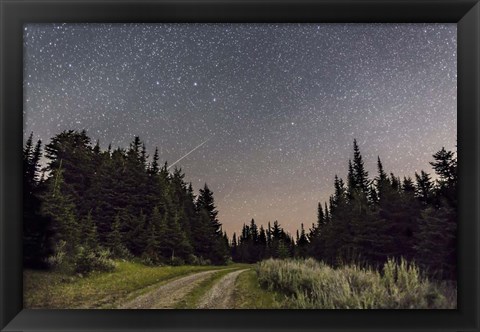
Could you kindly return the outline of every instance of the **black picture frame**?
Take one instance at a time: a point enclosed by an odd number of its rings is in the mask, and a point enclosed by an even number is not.
[[[57,0],[0,0],[1,45],[0,180],[0,247],[1,280],[0,297],[0,326],[3,331],[30,331],[157,330],[161,331],[228,330],[270,331],[274,330],[359,331],[479,331],[479,200],[480,179],[479,175],[480,73],[480,5],[478,0],[262,0],[255,1],[247,0],[153,0],[127,1]],[[454,310],[243,310],[173,310],[26,310],[22,304],[22,161],[23,95],[23,51],[22,24],[40,22],[277,22],[399,22],[455,22],[458,28],[458,148],[459,170],[459,221],[458,244],[459,252],[458,309]]]

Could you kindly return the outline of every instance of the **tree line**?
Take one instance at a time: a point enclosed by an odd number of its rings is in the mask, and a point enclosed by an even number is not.
[[[390,257],[398,260],[402,258],[417,264],[432,277],[444,279],[456,280],[457,184],[457,159],[455,153],[444,148],[434,154],[431,165],[436,175],[436,179],[423,170],[412,177],[400,178],[384,170],[380,157],[377,160],[377,175],[371,179],[365,168],[363,158],[356,140],[353,141],[353,160],[348,160],[348,170],[346,182],[336,175],[334,179],[334,193],[329,198],[328,202],[318,204],[316,221],[307,232],[302,225],[296,236],[295,240],[281,228],[276,221],[272,228],[269,222],[267,229],[259,228],[253,219],[249,225],[244,225],[239,238],[234,233],[231,246],[233,261],[253,263],[267,258],[300,257],[312,257],[324,261],[333,266],[355,263],[363,266],[382,267]]]
[[[357,141],[353,141],[353,159],[349,160],[346,181],[336,175],[334,179],[334,192],[326,203],[318,204],[316,222],[306,231],[302,223],[294,238],[275,221],[265,228],[252,220],[230,239],[222,229],[212,192],[206,184],[195,196],[191,183],[186,183],[181,169],[170,170],[166,163],[160,166],[158,148],[149,162],[145,144],[136,136],[127,149],[101,149],[98,140],[94,146],[85,131],[68,130],[55,135],[43,150],[41,141],[33,142],[33,133],[26,141],[23,152],[24,177],[24,264],[29,267],[54,267],[62,264],[76,270],[91,269],[96,261],[99,266],[105,258],[137,258],[151,264],[224,264],[229,261],[252,263],[268,258],[313,257],[334,266],[352,263],[380,267],[390,258],[415,262],[432,276],[445,279],[456,279],[457,176],[457,159],[454,152],[442,149],[433,155],[432,165],[436,178],[424,171],[402,179],[385,171],[379,156],[377,160],[377,173],[372,179],[366,171]],[[45,168],[40,166],[43,156],[47,161]]]
[[[42,141],[33,144],[33,132],[29,137],[23,149],[24,180],[24,264],[30,267],[44,267],[62,263],[72,268],[89,259],[93,261],[105,255],[105,250],[113,258],[138,258],[150,263],[183,264],[225,264],[230,257],[228,240],[217,217],[218,212],[215,205],[213,193],[206,184],[196,197],[191,184],[186,183],[181,168],[170,171],[167,163],[160,166],[158,148],[149,163],[145,144],[136,136],[127,149],[122,148],[101,150],[98,140],[94,146],[85,131],[68,130],[54,136],[42,152]],[[48,161],[46,167],[39,166],[43,155]]]

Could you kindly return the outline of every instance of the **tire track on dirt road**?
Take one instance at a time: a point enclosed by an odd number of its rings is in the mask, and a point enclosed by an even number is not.
[[[201,299],[197,305],[197,309],[233,309],[235,304],[233,296],[235,283],[238,276],[243,272],[247,271],[249,269],[243,269],[234,271],[226,275],[219,280]]]
[[[223,270],[210,270],[208,271],[196,273],[170,281],[147,293],[139,296],[132,300],[118,307],[121,309],[163,309],[172,308],[184,297],[197,287],[202,282],[207,279],[213,274]]]

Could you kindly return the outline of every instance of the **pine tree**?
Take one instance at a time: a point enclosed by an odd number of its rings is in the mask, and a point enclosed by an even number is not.
[[[425,205],[426,205],[432,202],[433,189],[433,185],[429,174],[422,170],[420,175],[419,176],[416,172],[415,174],[416,182],[416,194],[420,201]]]
[[[30,159],[31,160],[33,145],[33,132],[31,132],[25,144],[23,151],[23,160],[24,170],[27,170]]]
[[[258,238],[258,260],[262,260],[266,258],[267,246],[267,237],[266,232],[262,224],[260,227]]]
[[[133,255],[137,256],[141,256],[145,250],[147,234],[146,231],[146,215],[140,210],[140,214],[136,216],[132,216],[130,215],[125,224],[126,230],[124,238],[126,246]]]
[[[403,183],[402,185],[402,189],[404,192],[413,193],[415,192],[415,186],[413,180],[409,177],[404,177]]]
[[[96,225],[100,243],[109,248],[108,239],[109,235],[112,230],[112,222],[120,210],[124,210],[130,203],[130,192],[127,190],[125,172],[126,163],[125,158],[124,151],[117,149],[113,153],[107,152],[102,152],[94,158],[96,161],[96,165],[91,183],[85,194],[84,204],[85,206],[82,210],[88,209]]]
[[[100,141],[97,139],[96,143],[93,149],[93,152],[95,155],[99,155],[101,150],[100,149]]]
[[[339,207],[343,207],[346,203],[346,191],[344,185],[343,180],[336,175],[335,174],[334,186],[334,190],[335,190],[331,204],[330,210],[334,210]]]
[[[42,216],[40,212],[41,208],[41,194],[43,190],[43,181],[37,181],[40,168],[39,163],[42,153],[40,139],[33,150],[33,134],[32,132],[27,141],[23,150],[23,258],[25,267],[41,268],[45,267],[45,260],[53,252],[52,244],[49,238],[51,237],[49,219]]]
[[[358,186],[353,167],[352,161],[349,158],[348,167],[347,184],[347,188],[348,196],[349,200],[352,200],[354,196],[354,193]]]
[[[92,218],[91,212],[89,212],[86,217],[82,220],[81,231],[81,236],[83,244],[88,248],[93,249],[97,249],[99,245],[99,241],[98,237],[97,228]]]
[[[321,229],[322,226],[326,224],[326,220],[325,215],[323,211],[321,203],[318,203],[317,212],[317,224],[320,229]]]
[[[439,182],[441,186],[445,186],[455,181],[457,177],[457,172],[456,161],[454,157],[454,153],[450,151],[446,151],[444,147],[442,149],[434,154],[433,157],[435,161],[430,163],[438,176],[439,176]]]
[[[128,255],[128,251],[124,244],[122,232],[123,225],[121,220],[120,213],[116,213],[113,224],[111,228],[111,232],[108,235],[108,239],[107,244],[113,256],[117,258],[124,258]]]
[[[160,170],[159,165],[159,154],[158,147],[156,147],[155,150],[151,166],[150,165],[149,174],[152,175],[156,175],[158,174]]]
[[[148,184],[148,175],[146,171],[146,158],[144,145],[138,136],[135,136],[133,141],[130,144],[130,146],[126,153],[126,157],[124,169],[124,177],[123,183],[125,192],[130,196],[127,205],[130,215],[138,216],[142,211],[146,214],[150,214],[153,207],[149,205]]]
[[[179,220],[179,216],[174,216],[174,218],[170,219],[170,222],[168,226],[168,239],[166,239],[166,242],[171,251],[170,261],[174,261],[176,257],[177,257],[183,260],[186,260],[192,252],[192,248],[189,242],[185,233],[182,229]]]
[[[363,193],[367,194],[368,190],[369,182],[368,177],[368,173],[365,169],[361,154],[356,139],[354,139],[354,151],[353,166],[354,176],[356,188],[360,189]]]
[[[458,180],[457,169],[457,161],[452,151],[446,151],[443,146],[442,149],[433,155],[434,162],[430,162],[436,174],[438,175],[436,192],[437,200],[437,205],[441,204],[440,200],[446,200],[455,210],[457,206],[457,184]]]
[[[416,235],[415,247],[416,253],[416,261],[432,276],[447,279],[456,280],[456,267],[457,261],[456,248],[457,244],[456,239],[456,213],[454,209],[444,206],[439,209],[429,207],[423,211],[419,220],[419,231]]]
[[[303,223],[301,223],[300,236],[297,229],[296,253],[296,256],[301,257],[305,257],[307,256],[309,241],[306,235]]]
[[[42,198],[43,203],[41,211],[42,215],[50,219],[51,230],[55,243],[62,241],[66,241],[66,250],[67,254],[73,254],[75,247],[80,243],[79,229],[76,221],[75,210],[75,206],[72,199],[68,194],[64,192],[64,185],[62,163],[60,162],[59,167],[56,171],[53,177],[49,179],[46,192]]]
[[[40,164],[39,164],[42,153],[42,141],[38,140],[32,153],[30,157],[27,162],[27,168],[26,172],[27,178],[27,182],[29,189],[33,192],[34,188],[37,186],[39,178]]]
[[[327,203],[325,202],[324,210],[325,212],[325,223],[329,223],[330,221],[330,211],[327,206]]]
[[[236,234],[234,231],[232,238],[231,253],[232,260],[235,262],[239,262],[238,251],[238,246]]]
[[[93,153],[90,139],[87,135],[85,129],[81,132],[71,130],[62,132],[52,138],[50,143],[45,146],[45,155],[50,160],[48,164],[48,169],[54,177],[61,162],[64,182],[63,189],[64,193],[71,197],[78,209],[75,213],[75,217],[78,218],[86,214],[92,207],[85,201],[85,195],[91,184],[91,180],[94,174],[93,163],[92,164]]]
[[[213,192],[209,188],[207,184],[205,184],[203,189],[200,189],[200,194],[197,201],[197,210],[201,210],[204,209],[208,214],[210,220],[212,224],[213,229],[215,229],[215,232],[219,232],[220,226],[217,218],[218,212],[214,203]]]
[[[200,227],[197,227],[197,238],[195,241],[196,252],[198,250],[204,257],[208,257],[214,264],[223,264],[226,262],[228,250],[224,245],[221,239],[222,235],[221,229],[221,225],[217,218],[218,213],[214,202],[213,193],[205,183],[204,189],[200,189],[200,193],[197,202],[196,206],[198,213],[198,222]]]

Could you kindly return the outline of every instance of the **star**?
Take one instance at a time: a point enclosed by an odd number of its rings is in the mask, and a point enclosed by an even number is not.
[[[359,142],[366,168],[372,179],[377,175],[377,156],[381,157],[385,170],[403,178],[424,170],[431,173],[432,154],[442,147],[455,151],[457,118],[457,24],[196,24],[31,24],[24,26],[25,67],[24,72],[24,137],[32,133],[47,145],[53,136],[64,130],[85,129],[93,143],[99,139],[101,148],[127,148],[136,134],[145,142],[150,161],[157,146],[161,160],[182,168],[187,182],[193,182],[195,194],[206,182],[212,190],[223,227],[230,235],[239,231],[250,215],[255,215],[259,226],[277,219],[292,235],[303,221],[306,226],[316,221],[316,204],[327,201],[333,192],[333,179],[336,173],[345,181],[354,137]],[[208,143],[189,153],[208,138]]]

